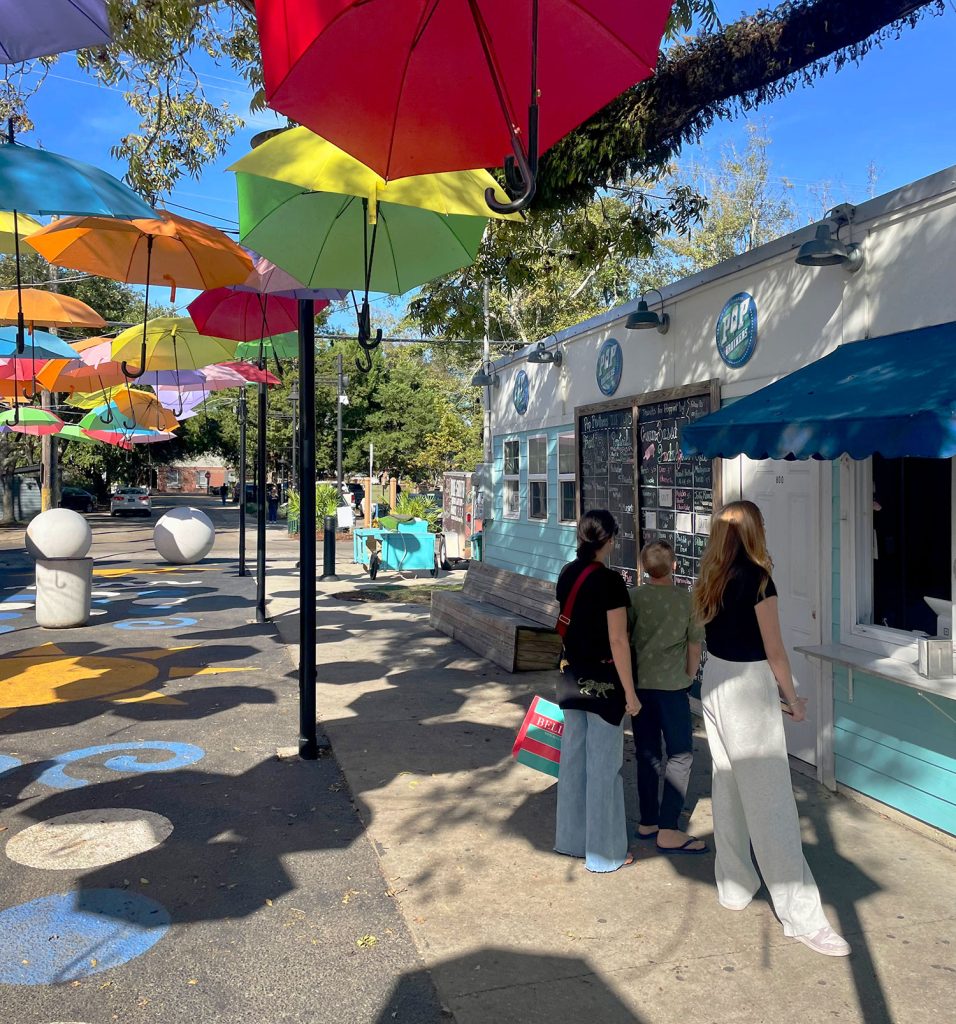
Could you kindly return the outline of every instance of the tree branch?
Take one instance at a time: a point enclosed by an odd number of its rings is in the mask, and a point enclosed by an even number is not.
[[[790,92],[800,84],[808,85],[832,67],[838,71],[848,63],[857,63],[874,47],[894,38],[929,14],[941,15],[946,8],[942,0],[790,0],[771,10],[763,10],[672,50],[660,60],[656,75],[625,94],[553,148],[542,160],[538,189],[539,203],[556,206],[583,202],[604,185],[663,167],[688,142],[698,141],[715,120],[729,118],[741,110],[750,110]]]

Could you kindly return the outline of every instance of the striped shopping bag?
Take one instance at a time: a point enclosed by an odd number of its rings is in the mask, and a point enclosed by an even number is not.
[[[522,724],[513,747],[513,757],[520,763],[557,778],[559,773],[560,750],[564,724],[563,713],[560,707],[551,702],[535,696]]]

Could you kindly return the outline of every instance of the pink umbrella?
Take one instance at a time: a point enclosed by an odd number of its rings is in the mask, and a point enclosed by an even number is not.
[[[253,261],[253,271],[242,284],[233,287],[237,290],[284,297],[299,300],[341,300],[347,297],[348,291],[340,289],[310,289],[266,258],[247,249]]]
[[[203,292],[188,306],[188,311],[200,334],[237,341],[251,341],[277,334],[284,334],[298,329],[298,307],[295,299],[238,290],[228,287],[222,287]],[[318,309],[329,306],[328,299],[315,304]]]
[[[255,383],[264,383],[271,386],[280,384],[279,378],[264,368],[260,368],[254,364],[242,361],[236,361],[217,364],[218,369],[232,371],[240,375],[246,382]],[[205,369],[213,369],[211,366]]]

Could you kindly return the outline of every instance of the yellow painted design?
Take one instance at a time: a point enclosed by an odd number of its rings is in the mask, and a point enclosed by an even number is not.
[[[213,567],[188,566],[188,568],[167,566],[148,569],[140,568],[101,568],[93,570],[93,575],[108,578],[115,578],[138,575],[178,574],[207,571],[212,571]]]
[[[84,700],[100,700],[122,703],[149,701],[180,704],[189,703],[149,687],[161,674],[155,663],[198,646],[189,645],[168,649],[152,648],[115,654],[72,654],[53,642],[19,652],[0,660],[0,719],[17,709]],[[180,679],[202,674],[216,674],[229,671],[248,671],[244,668],[171,665],[166,674],[168,679]]]

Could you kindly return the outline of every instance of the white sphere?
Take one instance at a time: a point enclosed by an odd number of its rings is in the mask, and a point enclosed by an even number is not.
[[[153,533],[154,546],[163,559],[173,564],[191,564],[202,560],[212,548],[215,540],[215,530],[212,522],[207,515],[198,509],[190,507],[181,507],[173,509],[162,516],[156,524]]]
[[[25,535],[25,544],[28,551],[34,558],[82,558],[86,556],[92,544],[92,531],[85,518],[74,510],[58,508],[42,512],[30,522]]]

